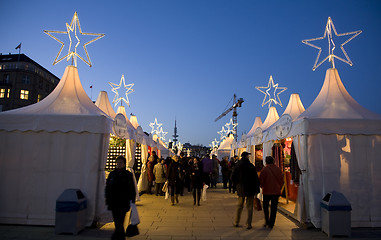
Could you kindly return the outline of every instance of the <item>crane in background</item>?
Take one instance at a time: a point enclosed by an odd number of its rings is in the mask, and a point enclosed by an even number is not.
[[[233,124],[237,124],[237,107],[241,107],[242,103],[244,102],[243,98],[240,98],[237,100],[236,94],[234,94],[233,99],[233,105],[228,109],[224,112],[218,117],[215,119],[215,123],[217,121],[226,115],[231,111],[233,110],[233,114],[232,121],[233,119]],[[236,141],[237,139],[237,129],[234,133],[234,137]]]

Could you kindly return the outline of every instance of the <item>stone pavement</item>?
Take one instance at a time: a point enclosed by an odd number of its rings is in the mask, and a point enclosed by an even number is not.
[[[262,240],[266,239],[271,240],[283,240],[290,239],[294,240],[303,239],[316,240],[320,239],[324,240],[329,239],[326,234],[317,229],[308,229],[304,228],[290,218],[278,213],[275,226],[272,230],[268,229],[262,227],[263,221],[263,212],[254,211],[253,226],[252,230],[247,230],[244,226],[246,218],[246,209],[244,208],[241,220],[242,227],[235,228],[231,225],[235,214],[236,195],[229,193],[221,187],[217,189],[208,189],[207,197],[207,201],[202,201],[200,206],[194,206],[191,193],[187,193],[179,199],[180,203],[171,207],[170,200],[166,200],[162,197],[144,194],[141,199],[137,204],[141,222],[138,226],[141,234],[131,239],[164,240],[222,240],[226,239],[233,240],[240,240],[251,239]],[[102,227],[98,228],[87,228],[77,235],[55,235],[53,227],[29,226],[0,225],[0,240],[51,240],[55,239],[60,240],[88,240],[92,239],[99,240],[110,239],[114,227],[110,215],[105,217],[111,221],[106,221]],[[359,239],[363,240],[368,239],[381,239],[381,229],[352,229],[352,237],[349,239]]]

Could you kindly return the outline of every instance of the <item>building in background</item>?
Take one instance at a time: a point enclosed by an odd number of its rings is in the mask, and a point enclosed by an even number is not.
[[[12,54],[4,55],[0,53],[0,111],[5,111],[26,106],[40,101],[52,92],[59,82],[61,80],[24,54]]]

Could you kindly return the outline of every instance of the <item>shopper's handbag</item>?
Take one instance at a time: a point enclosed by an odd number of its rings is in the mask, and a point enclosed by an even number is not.
[[[139,230],[137,225],[129,224],[126,230],[126,236],[128,237],[132,237],[138,235],[139,235]]]
[[[262,211],[262,206],[260,201],[256,196],[254,199],[254,209],[257,211]]]
[[[126,230],[126,236],[128,237],[132,237],[138,235],[139,235],[139,230],[137,225],[140,223],[140,220],[135,203],[130,202],[131,210],[129,222],[129,224]]]
[[[162,189],[163,192],[167,192],[168,186],[168,181],[166,181],[163,186]]]

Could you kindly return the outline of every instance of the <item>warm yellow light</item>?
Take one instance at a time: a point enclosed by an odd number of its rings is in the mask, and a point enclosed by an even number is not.
[[[288,89],[285,87],[279,87],[278,84],[274,84],[274,82],[271,74],[270,76],[267,87],[255,87],[256,89],[265,94],[265,96],[262,103],[262,107],[268,103],[269,103],[269,108],[271,107],[271,103],[277,104],[281,106],[282,108],[282,103],[278,95]],[[272,94],[273,94],[274,97],[273,98],[269,92],[273,89],[274,89]],[[276,93],[278,89],[282,90],[280,91],[277,93]],[[265,91],[261,89],[266,89]],[[267,98],[268,96],[268,100]]]
[[[312,70],[314,71],[319,66],[328,59],[331,64],[332,64],[332,68],[335,68],[334,59],[335,58],[336,58],[352,66],[352,63],[343,46],[357,36],[362,32],[361,30],[345,33],[339,34],[338,35],[332,20],[329,16],[327,22],[325,29],[324,35],[321,37],[310,39],[302,40],[303,43],[315,48],[319,50],[315,63]],[[341,49],[346,58],[346,60],[337,56],[332,53],[335,49],[335,44],[332,38],[332,30],[335,35],[339,37],[344,36],[351,35],[351,37],[349,38],[343,43],[340,46]],[[323,39],[325,38],[327,37],[329,49],[328,50],[329,53],[327,57],[320,62],[318,63],[322,49],[322,48],[310,43],[310,42]]]
[[[71,57],[72,61],[72,65],[74,61],[74,66],[77,67],[77,57],[78,57],[87,64],[91,67],[92,65],[91,61],[86,48],[87,45],[103,37],[106,34],[88,33],[83,33],[81,29],[77,12],[75,12],[71,22],[70,25],[66,22],[66,31],[52,31],[44,30],[45,33],[57,41],[62,44],[60,49],[53,63],[53,65],[57,64],[65,58],[69,61]],[[79,31],[80,35],[96,36],[95,38],[91,40],[84,44],[83,45],[84,50],[87,58],[87,60],[86,60],[81,56],[77,53],[77,48],[81,41],[80,40],[77,34],[77,26]],[[52,34],[67,34],[69,39],[69,45],[68,54],[60,58],[59,58],[62,50],[64,46],[64,42],[60,40]],[[72,40],[69,32],[73,32],[77,41],[77,43],[74,48],[74,51],[71,50]]]
[[[135,91],[131,88],[134,86],[134,83],[129,84],[125,84],[124,74],[123,76],[122,74],[119,85],[109,82],[112,88],[112,92],[113,92],[116,94],[112,102],[113,103],[115,103],[115,106],[122,100],[130,107],[128,96],[128,94],[129,94]],[[126,89],[126,93],[125,94],[126,98],[122,97],[119,97],[118,89],[122,86],[122,82],[125,89]]]

